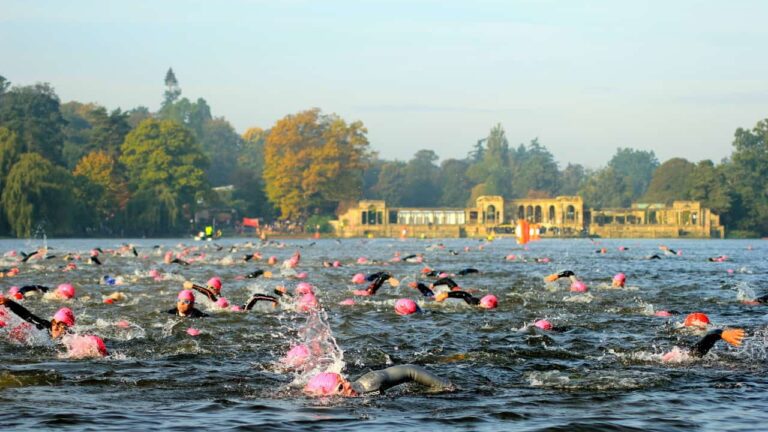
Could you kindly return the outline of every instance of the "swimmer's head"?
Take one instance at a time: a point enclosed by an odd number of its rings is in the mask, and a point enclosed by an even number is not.
[[[615,287],[624,287],[626,282],[626,275],[623,273],[617,273],[613,278],[612,282],[612,286]]]
[[[318,307],[318,303],[315,295],[311,293],[307,293],[298,298],[297,302],[296,302],[298,310],[302,312],[307,312],[312,310]]]
[[[75,295],[75,289],[73,285],[68,283],[64,283],[59,285],[55,291],[58,296],[64,299],[72,299]]]
[[[551,322],[545,319],[541,319],[534,322],[534,326],[543,330],[547,331],[552,330],[553,326]]]
[[[364,274],[360,273],[358,273],[354,275],[352,279],[352,283],[356,284],[360,284],[364,283],[366,279]]]
[[[703,313],[695,312],[690,314],[686,317],[684,322],[684,326],[689,327],[706,327],[710,322],[708,316]]]
[[[314,294],[314,290],[312,285],[309,283],[305,282],[301,282],[296,286],[295,290],[296,294],[301,295],[310,294]]]
[[[24,299],[24,296],[20,291],[18,286],[13,286],[9,288],[8,293],[9,296],[17,300],[21,300]]]
[[[218,277],[213,277],[208,280],[208,281],[206,285],[210,288],[212,288],[218,295],[221,291],[222,285],[222,280]]]
[[[304,345],[300,344],[295,346],[289,350],[285,357],[281,360],[284,364],[290,367],[298,367],[304,364],[310,355],[309,349]]]
[[[313,396],[349,395],[350,396],[354,394],[348,382],[338,373],[320,373],[311,378],[304,388],[304,392]]]
[[[413,300],[405,298],[397,300],[394,307],[395,311],[398,315],[409,315],[418,312],[419,310],[418,306]]]
[[[60,337],[66,332],[68,328],[75,325],[75,318],[74,314],[71,309],[66,307],[58,310],[51,321],[51,334],[54,339]]]
[[[573,282],[570,288],[570,291],[575,292],[587,292],[588,288],[587,287],[583,282],[579,281],[574,281],[576,282]]]
[[[488,294],[480,299],[480,304],[479,302],[480,307],[487,309],[492,309],[496,308],[498,304],[498,300],[496,296],[491,294]]]
[[[185,315],[192,309],[195,303],[195,298],[194,293],[190,290],[185,289],[180,291],[177,297],[177,309],[180,314]]]
[[[107,356],[108,352],[104,342],[99,336],[94,335],[90,335],[87,337],[89,337],[98,351],[101,356]]]
[[[227,299],[224,297],[219,297],[215,303],[217,307],[224,309],[225,309],[229,307],[229,303]]]

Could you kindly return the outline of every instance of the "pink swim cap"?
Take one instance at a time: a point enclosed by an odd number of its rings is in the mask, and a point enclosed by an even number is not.
[[[343,381],[342,377],[336,373],[319,373],[309,380],[304,389],[304,392],[311,395],[320,396],[332,395],[337,394],[339,390],[339,386]]]
[[[96,347],[98,351],[101,356],[107,356],[108,352],[104,342],[99,336],[94,335],[90,335],[87,337],[89,337]]]
[[[304,345],[296,345],[287,352],[286,356],[282,360],[286,365],[292,367],[296,367],[300,366],[306,362],[309,357],[310,353],[308,348]]]
[[[69,327],[74,326],[75,322],[75,317],[73,311],[69,308],[65,307],[58,310],[55,314],[53,318],[57,321],[65,324]]]
[[[613,280],[618,281],[625,281],[626,279],[626,275],[623,273],[617,273],[613,278]]]
[[[418,306],[413,300],[405,298],[397,300],[394,306],[395,312],[399,315],[409,315],[414,313],[418,311]]]
[[[335,267],[341,267],[341,262],[337,260],[335,260],[334,262],[333,260],[332,266]]]
[[[92,249],[90,252],[90,256],[93,257],[97,257],[99,255],[99,251],[96,249]]]
[[[276,264],[278,260],[276,256],[270,256],[268,259],[267,263],[270,265],[272,265]]]
[[[232,305],[230,308],[231,311],[237,312],[241,312],[243,310],[241,306],[237,305]]]
[[[61,284],[57,287],[56,292],[57,293],[67,299],[72,299],[75,295],[75,289],[73,285],[68,283],[63,283],[65,284]]]
[[[339,305],[348,306],[352,306],[356,304],[355,300],[350,298],[343,300],[340,303],[339,301]]]
[[[224,297],[219,297],[215,303],[219,308],[227,308],[229,307],[229,303],[227,299]]]
[[[218,277],[213,277],[208,280],[207,285],[209,287],[214,289],[217,293],[221,291],[222,285],[221,279]]]
[[[306,312],[317,307],[318,303],[316,298],[314,294],[309,293],[303,295],[297,300],[297,304],[300,311]]]
[[[308,277],[308,273],[306,272],[301,272],[296,275],[296,277],[299,279],[306,279]]]
[[[193,328],[189,327],[186,331],[188,335],[192,336],[196,336],[200,335],[200,330]]]
[[[516,255],[512,254],[505,256],[505,260],[510,261],[512,261],[516,259]]]
[[[156,269],[151,269],[148,274],[149,274],[150,277],[155,278],[159,276],[160,274],[158,270]]]
[[[11,286],[8,291],[8,295],[10,296],[14,296],[15,294],[19,293],[19,287],[17,286]]]
[[[662,310],[654,312],[654,316],[659,317],[669,317],[673,315],[668,311]]]
[[[190,290],[181,290],[178,294],[177,299],[180,300],[188,300],[191,302],[195,302],[195,297],[194,293]]]
[[[487,309],[492,309],[496,308],[498,304],[498,300],[496,296],[491,294],[488,294],[480,299],[480,307]]]
[[[357,259],[357,263],[360,264],[366,264],[368,261],[369,260],[365,257],[360,257]]]
[[[535,321],[534,326],[543,330],[552,330],[553,326],[551,322],[545,319],[543,319]]]
[[[354,275],[352,279],[352,283],[357,284],[361,284],[365,282],[365,275],[361,273],[358,273]]]
[[[314,294],[313,286],[310,284],[306,282],[300,282],[296,287],[295,292],[300,295],[309,294]]]
[[[584,283],[580,281],[576,281],[575,283],[574,281],[570,288],[570,291],[575,292],[587,292],[588,288],[587,287]]]

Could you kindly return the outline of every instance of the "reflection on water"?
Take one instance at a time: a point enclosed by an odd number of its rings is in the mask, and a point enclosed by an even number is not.
[[[5,428],[188,428],[192,427],[280,429],[417,429],[456,428],[479,430],[674,430],[678,429],[751,430],[766,419],[766,307],[742,303],[766,292],[766,245],[760,241],[665,241],[683,254],[650,261],[643,258],[658,252],[659,240],[557,240],[532,243],[526,250],[505,239],[486,244],[473,240],[312,240],[248,245],[244,239],[188,243],[193,249],[184,251],[179,240],[126,240],[137,247],[138,258],[126,247],[119,257],[120,240],[46,240],[51,258],[18,263],[19,257],[3,257],[0,268],[21,267],[19,276],[0,279],[3,292],[13,285],[74,283],[78,296],[65,303],[77,313],[77,332],[102,336],[111,355],[102,359],[61,358],[65,346],[51,344],[44,333],[33,333],[21,343],[9,336],[9,326],[0,330],[0,394]],[[396,387],[383,394],[349,399],[313,399],[302,396],[300,386],[317,370],[340,370],[353,379],[370,370],[405,363],[419,364],[459,385],[459,391],[432,395],[415,386]],[[186,278],[202,284],[215,274],[223,280],[222,294],[234,305],[242,305],[255,291],[271,295],[279,285],[292,292],[305,271],[325,311],[315,314],[300,313],[288,300],[278,309],[264,302],[248,314],[220,308],[198,294],[198,307],[213,317],[189,322],[167,314]],[[742,326],[749,333],[741,349],[719,344],[705,359],[672,364],[661,363],[661,353],[696,342],[698,335],[678,327],[684,316],[658,317],[656,311],[705,312],[716,326]],[[491,292],[499,297],[499,309],[486,311],[454,300],[439,304],[421,297],[407,282],[420,280],[423,266],[451,273],[473,266],[482,272],[454,279],[478,297]],[[354,305],[339,305],[362,286],[351,284],[353,274],[389,270],[401,283],[397,286],[384,285],[375,297],[357,297]],[[591,288],[588,293],[570,293],[567,284],[544,283],[543,276],[570,268]],[[281,359],[296,344],[314,345],[313,363],[298,369],[288,368]],[[49,318],[63,303],[36,296],[23,301],[26,308]],[[394,301],[404,296],[417,300],[424,313],[402,317],[394,313]],[[1,241],[1,252],[30,251],[44,245],[42,241]],[[295,271],[281,272],[280,263],[300,249],[302,258]],[[424,263],[389,262],[397,251],[403,256],[424,253]],[[620,271],[628,275],[626,288],[611,289],[611,277]],[[545,317],[560,331],[543,332],[530,324]],[[92,248],[102,247],[101,266],[87,263]],[[190,266],[163,263],[169,250]],[[256,269],[272,270],[273,277],[243,278]],[[67,252],[73,254],[77,268],[65,272]],[[264,258],[245,262],[243,257],[256,251]],[[726,262],[708,262],[707,257],[728,255]],[[275,267],[265,263],[270,255],[279,258]],[[342,267],[323,267],[334,260],[342,261]],[[608,254],[594,253],[604,246]]]

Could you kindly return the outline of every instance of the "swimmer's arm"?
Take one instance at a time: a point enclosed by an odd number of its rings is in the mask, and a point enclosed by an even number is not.
[[[251,310],[255,306],[258,301],[269,301],[273,302],[273,305],[277,305],[278,299],[275,297],[268,295],[256,294],[251,297],[246,305],[243,306],[243,309],[247,311]]]
[[[447,278],[443,278],[439,279],[432,284],[433,286],[446,285],[450,288],[454,288],[458,287],[458,284],[450,278],[445,277]]]
[[[462,291],[451,291],[447,293],[447,297],[452,298],[456,298],[464,300],[468,304],[473,305],[477,305],[480,303],[480,299],[477,298],[466,292]]]
[[[405,383],[414,382],[432,388],[444,390],[453,388],[453,384],[448,380],[435,375],[423,368],[415,365],[403,365],[393,366],[380,371],[371,372],[371,374],[376,374],[380,380],[376,380],[376,388],[367,388],[367,392],[378,391],[384,391],[392,387]],[[367,374],[357,380],[362,383]]]
[[[689,351],[691,356],[698,357],[702,357],[708,353],[721,338],[722,334],[722,330],[718,329],[717,330],[713,330],[707,333],[704,337],[691,347]]]
[[[423,296],[428,297],[434,297],[434,292],[427,287],[427,286],[422,283],[417,283],[417,288]]]
[[[31,291],[35,291],[43,293],[49,292],[49,288],[45,286],[39,285],[27,285],[29,286],[24,286],[19,289],[19,293],[26,295],[26,293],[30,292]]]
[[[185,289],[193,289],[203,294],[210,300],[214,302],[217,301],[218,298],[215,293],[211,289],[192,283],[185,283],[184,286]]]
[[[39,329],[46,329],[50,330],[52,326],[50,321],[41,318],[37,316],[32,313],[27,309],[21,305],[12,300],[8,299],[3,299],[2,304],[10,310],[20,318],[35,325]]]

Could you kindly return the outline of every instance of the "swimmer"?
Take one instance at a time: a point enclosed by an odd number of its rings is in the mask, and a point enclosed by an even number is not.
[[[260,301],[267,301],[272,302],[272,307],[277,307],[279,302],[278,298],[273,296],[259,293],[254,293],[242,308],[243,310],[248,311],[252,310],[255,305]]]
[[[651,254],[653,255],[646,256],[645,259],[648,260],[660,260],[661,258],[662,257],[657,254]]]
[[[728,257],[724,255],[720,255],[722,256],[713,257],[709,257],[708,260],[710,262],[724,262],[728,260]]]
[[[183,288],[186,290],[194,290],[200,292],[213,302],[216,302],[221,294],[221,290],[222,284],[220,278],[214,277],[207,282],[206,287],[201,286],[194,283],[190,281],[185,281],[183,284]]]
[[[742,302],[745,304],[751,305],[764,304],[768,304],[768,294],[764,295],[756,298],[752,300],[746,300]]]
[[[245,274],[245,278],[252,279],[260,277],[258,276],[263,276],[266,278],[270,278],[272,277],[272,273],[268,271],[260,270],[261,269],[254,271],[246,275]]]
[[[456,273],[457,275],[461,276],[465,276],[469,274],[478,274],[480,273],[479,270],[478,270],[474,268],[465,268]]]
[[[330,396],[335,395],[351,397],[379,391],[383,392],[392,387],[406,383],[414,382],[439,391],[450,391],[455,389],[454,385],[448,380],[437,376],[419,366],[409,364],[394,366],[382,370],[369,372],[352,382],[347,381],[342,375],[335,373],[321,373],[313,377],[304,388],[305,393],[314,396]]]
[[[449,292],[443,292],[435,295],[435,300],[438,302],[442,302],[449,298],[455,298],[464,300],[468,304],[474,306],[479,306],[485,309],[493,309],[497,307],[498,301],[495,295],[489,294],[481,298],[478,298],[473,296],[467,292],[463,291],[451,291]]]
[[[707,354],[715,345],[720,339],[735,347],[739,347],[744,337],[744,330],[737,328],[731,328],[727,329],[718,329],[712,330],[705,335],[697,342],[685,351],[680,351],[679,349],[675,349],[663,355],[662,362],[679,362],[683,360],[685,355],[695,358],[700,358]]]
[[[50,288],[45,286],[39,285],[26,285],[19,288],[13,293],[10,294],[14,295],[17,299],[22,299],[30,295],[35,295],[39,294],[40,295],[44,294],[48,292]]]
[[[431,288],[434,289],[437,287],[443,286],[447,286],[449,289],[453,290],[460,289],[459,285],[449,277],[444,277],[437,280],[433,283],[431,284]]]
[[[566,270],[559,273],[549,275],[545,277],[545,281],[549,282],[553,282],[560,279],[564,278],[568,278],[571,282],[570,290],[574,292],[585,292],[588,290],[587,286],[583,282],[578,279],[573,271],[569,270]]]
[[[58,310],[50,321],[41,318],[35,315],[21,305],[10,299],[0,296],[0,305],[3,305],[15,314],[20,318],[34,325],[40,330],[48,330],[52,338],[56,339],[64,335],[75,323],[75,317],[71,309],[65,307]]]
[[[425,297],[434,298],[435,294],[431,289],[424,284],[420,282],[411,282],[410,284],[409,282],[409,287],[419,290],[421,294]]]
[[[360,295],[367,295],[365,296],[375,295],[384,283],[388,281],[393,280],[392,276],[386,272],[378,272],[371,275],[366,280],[370,280],[371,277],[375,277],[369,286],[364,290],[355,291],[355,294]]]
[[[617,288],[621,288],[625,287],[626,281],[626,275],[623,273],[618,273],[613,277],[612,282],[612,287]]]
[[[659,245],[659,249],[664,252],[665,255],[679,255],[679,252],[664,245],[661,245],[660,247]]]
[[[181,317],[196,318],[208,317],[209,315],[200,311],[194,307],[195,303],[195,298],[194,294],[191,290],[185,289],[180,291],[177,297],[177,306],[174,308],[167,311],[167,313],[179,316]]]

